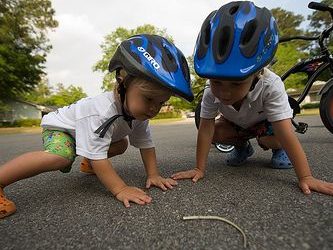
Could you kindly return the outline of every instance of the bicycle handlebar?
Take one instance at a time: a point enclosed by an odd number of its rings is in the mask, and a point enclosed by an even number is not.
[[[314,37],[298,36],[294,36],[292,37],[282,37],[279,39],[279,43],[281,43],[293,40],[310,40],[308,41],[318,40],[319,38],[319,36]]]
[[[311,2],[308,4],[308,8],[320,11],[329,11],[333,19],[333,8],[325,4],[317,2]]]

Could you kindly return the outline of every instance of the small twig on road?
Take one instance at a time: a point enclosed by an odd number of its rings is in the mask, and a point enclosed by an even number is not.
[[[202,219],[207,220],[219,220],[231,225],[237,229],[243,236],[243,244],[245,249],[247,245],[247,241],[246,236],[244,232],[239,226],[232,222],[222,217],[216,216],[185,216],[184,215],[183,220],[198,220]]]

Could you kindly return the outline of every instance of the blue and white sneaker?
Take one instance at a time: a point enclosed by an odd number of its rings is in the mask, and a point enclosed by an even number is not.
[[[235,146],[234,150],[227,154],[226,163],[227,165],[232,166],[239,166],[243,164],[244,164],[248,157],[252,156],[254,152],[254,150],[250,142],[249,141],[243,146]]]

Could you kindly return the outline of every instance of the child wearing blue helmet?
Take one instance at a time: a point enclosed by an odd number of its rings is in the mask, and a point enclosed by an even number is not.
[[[85,158],[81,166],[81,171],[95,174],[105,187],[120,201],[128,208],[131,202],[143,205],[151,202],[151,198],[141,189],[128,186],[115,171],[109,158],[124,153],[129,143],[135,147],[139,148],[147,175],[146,187],[156,186],[164,190],[171,189],[177,182],[169,178],[161,177],[157,167],[155,151],[149,127],[149,119],[157,115],[162,105],[174,94],[190,101],[194,100],[190,85],[189,69],[185,58],[179,49],[164,38],[159,36],[142,34],[131,37],[120,44],[109,64],[109,72],[116,71],[116,78],[117,84],[114,92],[107,92],[95,97],[82,99],[76,103],[48,114],[42,118],[44,151],[26,153],[6,163],[0,167],[0,219],[17,211],[14,203],[5,197],[3,188],[21,179],[31,177],[43,172],[59,170],[68,173],[77,154]]]
[[[278,45],[278,32],[276,23],[269,10],[265,8],[259,8],[249,1],[239,1],[228,3],[210,14],[203,23],[195,48],[194,59],[195,70],[198,75],[208,79],[210,87],[205,89],[201,106],[200,123],[197,140],[196,167],[192,170],[177,173],[171,176],[174,180],[190,178],[195,182],[204,176],[211,142],[216,142],[234,145],[235,149],[227,155],[226,164],[234,166],[241,165],[255,152],[248,139],[256,137],[259,144],[263,149],[272,149],[272,167],[281,169],[292,168],[292,164],[299,180],[299,186],[305,194],[309,194],[311,190],[333,195],[333,184],[316,179],[312,176],[306,156],[291,126],[292,110],[289,105],[283,82],[278,76],[265,67],[273,58]],[[214,120],[218,113],[222,113],[220,119]]]

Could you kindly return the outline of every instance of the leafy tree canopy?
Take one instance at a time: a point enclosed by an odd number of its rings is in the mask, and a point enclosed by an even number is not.
[[[47,52],[51,49],[46,35],[48,30],[57,27],[58,24],[54,17],[55,12],[51,5],[51,0],[0,0],[0,101],[10,97],[14,97],[33,89],[38,83],[44,73],[43,70]]]
[[[34,90],[28,93],[24,97],[24,99],[31,102],[42,105],[51,106],[61,107],[69,105],[87,96],[81,87],[76,87],[72,85],[66,88],[62,83],[58,83],[55,88],[50,87],[45,81],[41,81],[34,89]]]
[[[325,11],[315,11],[310,15],[308,17],[309,22],[310,20],[310,25],[312,35],[319,35],[321,31],[331,26],[333,22],[332,17],[329,12]],[[331,35],[329,39],[327,39],[328,46],[331,51],[333,51],[333,35]],[[333,8],[333,0],[322,0],[321,3],[323,3]],[[310,51],[315,54],[318,50],[319,49],[318,45],[313,49]]]

